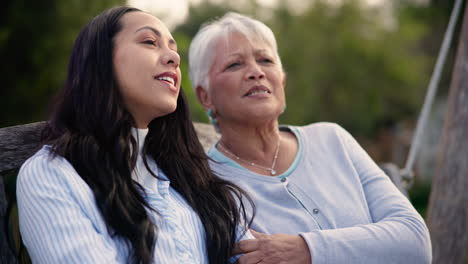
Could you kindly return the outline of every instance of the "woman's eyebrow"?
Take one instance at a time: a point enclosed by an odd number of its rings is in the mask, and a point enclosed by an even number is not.
[[[243,54],[239,51],[235,51],[231,53],[228,53],[228,56],[229,58],[234,57],[241,57],[242,55]]]
[[[256,49],[254,52],[254,54],[268,54],[268,52],[269,54],[268,49]]]
[[[153,27],[149,26],[145,26],[143,27],[142,27],[136,30],[135,33],[140,32],[138,31],[148,30],[152,31],[156,36],[161,37],[162,37],[162,35],[160,31]],[[175,44],[173,45],[177,46],[177,44],[175,40],[171,38],[170,38],[168,42],[171,44]]]
[[[160,31],[153,27],[149,26],[145,26],[143,27],[142,27],[136,30],[135,33],[140,32],[138,31],[149,30],[153,32],[153,33],[159,37],[161,37],[161,35]]]

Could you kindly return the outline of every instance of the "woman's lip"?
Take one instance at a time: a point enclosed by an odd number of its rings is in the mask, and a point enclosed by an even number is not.
[[[266,86],[262,85],[256,85],[252,87],[244,94],[243,98],[244,97],[250,97],[260,95],[267,95],[271,94],[271,91]],[[252,95],[251,93],[255,92],[256,91],[264,91],[261,93],[257,93]]]
[[[245,95],[242,97],[247,98],[257,98],[255,99],[267,98],[271,96],[271,94],[269,93],[254,93],[256,94]]]
[[[172,72],[164,72],[154,77],[155,79],[160,80],[157,78],[165,76],[172,78],[174,80],[174,84],[173,84],[174,86],[177,85],[178,81],[178,77],[176,73]]]
[[[171,83],[167,81],[163,80],[156,80],[163,83],[164,83],[164,85],[168,86],[168,87],[172,92],[176,93],[178,92],[178,88]]]

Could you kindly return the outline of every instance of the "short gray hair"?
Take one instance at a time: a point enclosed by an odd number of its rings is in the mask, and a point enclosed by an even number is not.
[[[214,50],[216,42],[220,37],[226,37],[232,33],[241,33],[251,42],[260,40],[270,46],[281,68],[281,61],[277,49],[277,45],[275,37],[271,29],[262,22],[244,15],[233,12],[229,12],[219,19],[211,21],[202,25],[201,29],[197,33],[190,44],[189,51],[189,74],[194,91],[198,86],[202,86],[205,90],[209,90],[209,78],[208,74],[213,62],[214,56]]]

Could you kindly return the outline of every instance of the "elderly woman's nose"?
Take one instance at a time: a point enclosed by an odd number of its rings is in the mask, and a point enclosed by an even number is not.
[[[248,72],[247,73],[247,78],[250,79],[261,79],[265,77],[265,74],[262,69],[257,65],[255,64],[250,67]]]
[[[180,56],[176,51],[169,49],[167,49],[163,54],[161,58],[164,65],[170,65],[175,67],[176,68],[179,66],[180,62]]]

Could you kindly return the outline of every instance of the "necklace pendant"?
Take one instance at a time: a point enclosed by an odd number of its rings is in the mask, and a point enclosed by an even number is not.
[[[276,175],[276,170],[272,169],[270,170],[271,174],[272,175]]]

